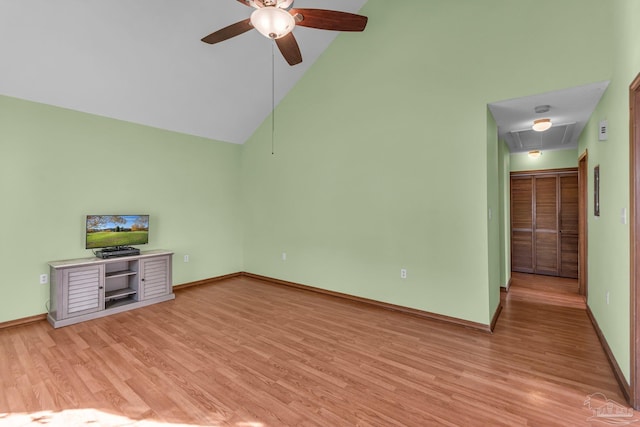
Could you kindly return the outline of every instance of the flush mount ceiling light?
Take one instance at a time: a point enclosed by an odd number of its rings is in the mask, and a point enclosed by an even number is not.
[[[542,119],[540,119],[534,120],[532,128],[535,131],[540,132],[545,131],[552,127],[552,123],[550,119],[546,118]]]
[[[538,159],[542,154],[543,153],[539,150],[533,150],[528,152],[528,156],[533,159]]]

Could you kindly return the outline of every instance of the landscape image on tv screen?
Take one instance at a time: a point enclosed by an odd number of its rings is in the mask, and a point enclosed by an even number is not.
[[[136,245],[148,243],[149,223],[149,215],[88,215],[86,219],[86,249]]]

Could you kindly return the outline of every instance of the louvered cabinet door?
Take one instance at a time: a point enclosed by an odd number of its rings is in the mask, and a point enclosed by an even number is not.
[[[533,225],[533,181],[532,177],[511,177],[511,241],[512,271],[530,273],[534,272],[533,255],[534,242]]]
[[[542,177],[534,177],[534,183],[535,201],[534,205],[535,253],[535,267],[534,272],[538,274],[558,275],[558,181],[557,176],[546,176]]]
[[[62,318],[68,318],[104,310],[104,264],[92,266],[63,269],[62,274],[62,311]]]
[[[140,268],[141,273],[140,282],[140,300],[146,300],[170,294],[172,290],[171,271],[171,258],[167,256],[153,258],[140,260],[141,267]]]

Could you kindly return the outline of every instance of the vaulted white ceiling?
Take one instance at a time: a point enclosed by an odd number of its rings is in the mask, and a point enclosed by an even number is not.
[[[232,143],[244,143],[271,112],[273,101],[277,104],[296,83],[339,33],[298,27],[294,31],[303,55],[303,63],[292,67],[286,63],[272,42],[254,30],[213,46],[199,40],[216,30],[249,17],[253,9],[233,0],[0,0],[0,94]],[[575,148],[581,131],[607,86],[608,81],[517,99],[496,102],[489,105],[498,125],[500,135],[514,152],[542,149]],[[295,7],[323,8],[357,13],[367,0],[295,0]],[[542,134],[528,130],[532,120],[539,117],[533,111],[535,105],[551,105],[550,117],[560,126]],[[360,33],[349,33],[345,37],[358,37]],[[272,97],[272,80],[276,93]],[[368,26],[377,24],[371,19]]]
[[[281,100],[339,33],[298,27],[294,31],[303,55],[303,63],[292,67],[285,62],[272,42],[254,30],[216,45],[204,44],[200,39],[216,30],[249,17],[253,9],[233,0],[0,0],[0,94],[232,143],[244,143],[272,110],[272,59],[275,70],[275,103]],[[357,13],[367,0],[295,0],[295,6],[328,9]]]

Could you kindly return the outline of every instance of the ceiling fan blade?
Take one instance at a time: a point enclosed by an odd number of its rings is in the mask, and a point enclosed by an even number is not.
[[[221,42],[241,34],[248,31],[252,29],[253,27],[250,22],[250,18],[233,24],[214,32],[203,38],[201,40],[206,43],[213,44]]]
[[[321,9],[299,8],[297,9],[291,9],[290,12],[296,19],[296,25],[319,29],[338,31],[363,31],[367,24],[368,18],[365,16],[345,12]]]
[[[291,66],[298,64],[302,62],[302,56],[300,51],[299,46],[292,32],[281,38],[275,40],[278,47],[283,56],[286,60]]]

